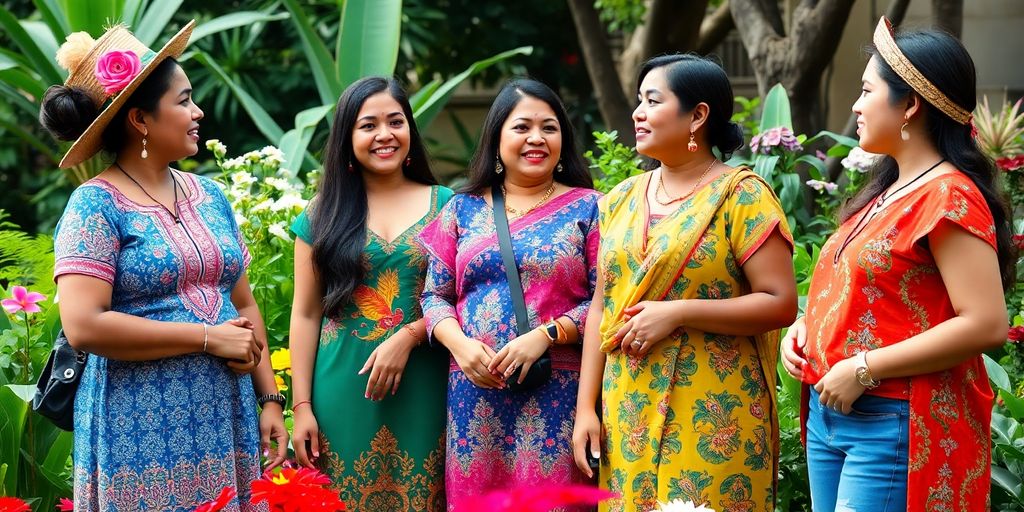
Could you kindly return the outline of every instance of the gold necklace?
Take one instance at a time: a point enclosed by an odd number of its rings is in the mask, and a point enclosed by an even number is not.
[[[692,195],[699,187],[708,173],[715,165],[718,161],[716,157],[707,168],[703,172],[689,193],[685,194],[685,195],[674,198],[669,194],[664,185],[662,177],[664,171],[660,170],[658,178],[659,182],[655,195],[656,202],[663,206],[668,206],[684,199]],[[661,192],[670,199],[666,202],[664,202],[658,197],[658,192]]]
[[[545,192],[542,198],[532,206],[530,208],[521,211],[511,207],[507,201],[505,207],[506,212],[516,217],[524,216],[532,211],[547,201],[553,193],[555,188],[554,182],[552,182]],[[508,195],[503,184],[502,183],[501,188],[502,193],[507,199]]]

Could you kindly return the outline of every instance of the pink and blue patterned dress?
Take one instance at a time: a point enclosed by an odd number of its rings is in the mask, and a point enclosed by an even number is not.
[[[252,378],[233,374],[224,360],[202,352],[151,361],[120,361],[90,354],[76,397],[74,416],[74,498],[76,511],[191,511],[204,502],[215,499],[223,487],[235,487],[239,496],[223,510],[233,512],[265,509],[249,504],[251,482],[260,476],[258,421]],[[111,310],[153,320],[215,325],[238,316],[229,294],[250,261],[228,201],[212,180],[179,172],[190,197],[179,199],[180,225],[161,206],[137,204],[102,179],[89,180],[72,194],[55,234],[55,279],[67,274],[82,274],[103,280],[113,285]],[[145,332],[138,332],[138,344],[149,343]]]
[[[532,392],[484,389],[471,383],[452,358],[448,383],[448,424],[445,480],[449,509],[463,498],[499,488],[584,482],[585,478],[576,468],[570,448],[581,360],[581,344],[556,346],[551,349],[552,380]],[[497,240],[492,209],[480,195],[458,194],[444,208],[438,218],[424,229],[419,238],[430,253],[427,278],[421,302],[431,340],[434,327],[445,318],[457,318],[465,334],[498,350],[519,335],[504,267]],[[573,188],[524,216],[510,221],[510,230],[532,328],[563,315],[574,320],[582,340],[584,324],[596,281],[596,260],[599,238],[597,217],[599,193],[592,190]]]

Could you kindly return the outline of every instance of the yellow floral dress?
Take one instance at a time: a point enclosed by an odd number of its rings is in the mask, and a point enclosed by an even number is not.
[[[751,292],[741,267],[776,229],[791,243],[792,239],[782,210],[770,186],[750,171],[740,169],[717,178],[680,204],[678,210],[652,223],[646,200],[652,172],[621,183],[600,202],[601,238],[599,262],[604,282],[604,314],[600,328],[607,359],[603,377],[601,411],[605,440],[600,475],[601,484],[623,497],[603,503],[601,510],[646,512],[669,500],[680,499],[707,505],[717,511],[773,511],[778,438],[774,396],[776,378],[777,332],[755,337],[724,335],[684,327],[660,342],[643,358],[623,355],[613,337],[625,321],[622,310],[644,300],[725,299]]]

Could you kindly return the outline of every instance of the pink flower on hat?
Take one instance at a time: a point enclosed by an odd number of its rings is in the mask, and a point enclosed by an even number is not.
[[[110,50],[102,55],[97,61],[95,75],[98,81],[104,88],[106,94],[112,95],[122,90],[140,73],[142,66],[140,58],[133,51]]]

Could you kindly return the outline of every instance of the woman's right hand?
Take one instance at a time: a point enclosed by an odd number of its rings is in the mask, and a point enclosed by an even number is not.
[[[207,326],[207,339],[206,352],[221,358],[252,364],[254,369],[258,359],[255,354],[257,345],[252,327],[240,325],[247,319],[238,318],[213,326]]]
[[[788,329],[786,335],[782,337],[781,344],[782,362],[788,373],[797,380],[803,380],[803,369],[807,363],[804,357],[804,348],[806,344],[806,338],[807,332],[805,322],[805,317],[801,315]]]
[[[304,467],[315,469],[315,463],[320,454],[319,439],[319,430],[317,421],[311,409],[311,404],[307,403],[297,411],[293,410],[294,415],[292,443],[296,461]]]
[[[488,366],[496,354],[492,348],[481,341],[467,337],[450,350],[459,367],[473,384],[479,387],[487,389],[499,389],[505,387],[504,382],[488,370]]]
[[[585,408],[577,408],[571,444],[575,463],[580,470],[590,478],[594,478],[594,473],[590,467],[587,458],[587,450],[595,458],[600,459],[601,441],[601,423],[595,411]]]

